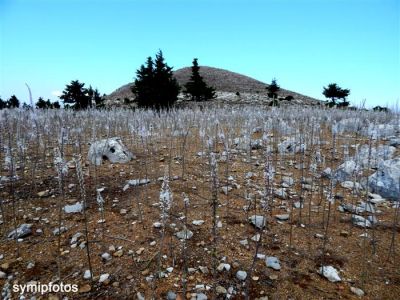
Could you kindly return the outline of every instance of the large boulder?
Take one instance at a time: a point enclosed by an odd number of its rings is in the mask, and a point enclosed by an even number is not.
[[[371,175],[368,179],[368,184],[371,192],[376,193],[380,195],[385,198],[396,200],[399,200],[400,194],[399,182],[400,178],[400,157],[399,157],[381,162],[378,166],[378,171]]]
[[[100,165],[104,160],[108,160],[112,163],[126,163],[133,159],[134,155],[128,150],[119,137],[110,138],[97,141],[91,144],[88,154],[88,158],[91,163],[96,165]]]
[[[371,147],[371,151],[370,160],[369,157],[369,145],[365,144],[360,147],[357,154],[354,158],[355,161],[364,168],[368,167],[368,158],[369,160],[369,167],[372,168],[376,168],[380,162],[393,158],[396,148],[392,146],[384,145],[380,145],[377,147]]]
[[[348,160],[339,166],[334,173],[333,177],[340,182],[341,182],[353,179],[354,175],[355,174],[360,171],[360,167],[356,162],[352,160]]]

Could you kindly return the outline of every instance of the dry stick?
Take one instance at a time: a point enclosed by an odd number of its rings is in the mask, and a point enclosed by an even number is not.
[[[183,295],[186,295],[187,285],[188,263],[187,265],[187,248],[186,239],[184,239],[183,242],[183,249],[182,253],[183,259],[183,270],[182,279]],[[187,227],[188,221],[187,223],[188,215],[188,211],[189,199],[185,193],[182,194],[184,203],[185,227],[186,229]]]
[[[55,165],[57,173],[58,179],[59,188],[61,195],[61,201],[59,201],[58,210],[58,257],[57,261],[58,273],[58,279],[61,280],[61,237],[62,215],[62,208],[65,202],[65,191],[64,170],[65,166],[64,155],[64,133],[62,129],[61,134],[61,147],[56,149],[55,158]]]
[[[85,223],[85,231],[86,247],[86,251],[88,262],[90,273],[92,283],[93,281],[93,274],[91,261],[90,254],[90,244],[89,239],[88,224],[88,220],[86,211],[87,207],[86,194],[85,190],[83,173],[82,169],[81,160],[81,156],[77,155],[74,160],[75,160],[76,170],[77,177],[80,189],[80,193],[83,203],[83,211]]]
[[[400,213],[400,195],[398,201],[398,202],[394,204],[395,206],[395,212],[393,218],[392,228],[392,232],[391,241],[388,253],[387,261],[391,260],[390,259],[390,256],[393,255],[394,262],[393,260],[394,265],[396,265],[396,257],[395,252],[396,254],[395,243],[395,239],[397,230],[396,229],[398,225]],[[400,189],[400,179],[399,181],[399,191]]]
[[[211,202],[212,212],[212,257],[213,283],[213,288],[216,280],[216,276],[217,244],[217,209],[219,204],[218,199],[218,174],[217,163],[215,153],[211,152],[210,155],[210,164],[212,181],[211,194],[211,198],[212,204]],[[215,292],[215,287],[212,291]]]
[[[365,285],[365,280],[367,276],[367,251],[366,247],[367,233],[367,219],[365,215],[364,229],[363,246],[363,266],[362,264],[363,270],[361,276],[361,286],[363,290]],[[368,158],[367,169],[369,172],[370,166],[371,153],[372,141],[372,136],[370,136],[369,140],[368,153]],[[367,173],[366,175],[366,191],[365,195],[366,199],[365,203],[368,208],[368,204],[369,184],[369,177]]]
[[[326,248],[328,241],[328,233],[330,221],[331,211],[331,207],[333,199],[334,199],[333,194],[333,179],[331,178],[329,187],[328,206],[328,210],[326,226],[326,228],[324,223],[325,233],[323,239],[322,260],[321,264],[322,266],[322,273],[321,271],[322,275],[324,271],[323,269],[325,265]],[[331,152],[331,169],[333,166],[333,161],[335,153],[335,139],[336,135],[334,132],[332,135],[333,148]],[[324,203],[326,202],[325,200]]]
[[[8,115],[6,114],[5,113],[6,128],[8,128],[7,133],[8,131],[8,142],[9,156],[10,154],[9,161],[9,166],[10,188],[10,192],[12,204],[12,209],[13,219],[14,229],[15,235],[14,233],[15,238],[14,238],[16,246],[16,256],[19,257],[20,251],[19,242],[18,244],[17,223],[17,212],[16,205],[17,207],[14,185],[14,180],[15,172],[14,174],[15,164],[12,151],[11,134],[11,129],[9,125],[8,119]]]

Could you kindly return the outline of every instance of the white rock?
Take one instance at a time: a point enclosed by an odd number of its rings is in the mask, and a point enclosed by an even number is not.
[[[83,278],[87,280],[91,278],[91,274],[90,270],[85,270]]]
[[[356,295],[360,297],[363,297],[365,294],[363,290],[355,287],[350,287],[351,292],[352,292]]]
[[[99,283],[102,283],[108,280],[110,276],[111,275],[107,273],[105,274],[101,274],[99,279]]]
[[[189,231],[191,230],[185,229],[184,230],[177,232],[176,235],[179,239],[185,239],[189,240],[193,236],[193,232]]]
[[[83,211],[83,206],[82,202],[77,202],[77,203],[70,205],[68,205],[64,206],[64,209],[65,213],[79,213]]]
[[[367,228],[371,227],[371,222],[363,217],[361,216],[356,215],[352,215],[352,221],[354,225],[364,228],[367,227]]]
[[[264,216],[258,215],[252,215],[249,219],[250,223],[254,225],[256,227],[260,229],[264,228],[266,223],[266,220]]]
[[[205,221],[203,220],[193,220],[192,223],[194,225],[199,226],[203,224],[204,224]]]
[[[267,257],[266,259],[266,263],[267,267],[271,268],[275,270],[280,270],[281,268],[279,259],[275,257]]]
[[[377,193],[383,197],[389,199],[398,200],[400,196],[399,179],[400,181],[400,157],[382,162],[378,164],[378,171],[371,175],[368,179],[368,184],[373,193]]]
[[[237,271],[236,276],[236,278],[241,281],[242,281],[246,280],[247,276],[247,272],[245,271],[239,271],[241,270]]]
[[[97,141],[91,144],[89,150],[88,154],[88,158],[91,163],[96,165],[100,165],[104,160],[108,160],[112,163],[126,163],[133,159],[134,155],[130,152],[128,150],[124,145],[119,137],[114,137],[110,138]]]
[[[333,175],[334,179],[335,179],[341,182],[344,181],[352,179],[355,173],[360,171],[360,167],[355,161],[351,160],[349,160],[340,165]]]
[[[101,255],[102,259],[107,261],[110,260],[111,260],[111,255],[108,253],[106,252]]]
[[[341,278],[340,278],[337,270],[332,266],[322,266],[324,267],[320,267],[319,272],[322,275],[330,281],[333,282],[337,282],[341,281]]]

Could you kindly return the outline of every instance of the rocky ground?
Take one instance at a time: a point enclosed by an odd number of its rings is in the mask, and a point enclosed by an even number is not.
[[[269,160],[275,171],[268,190],[264,176],[266,157],[261,130],[255,129],[251,137],[251,151],[247,142],[240,139],[234,141],[228,156],[220,142],[214,147],[217,164],[217,194],[213,193],[213,180],[210,153],[203,144],[201,134],[196,131],[184,137],[166,134],[146,143],[131,143],[129,135],[119,135],[136,157],[127,163],[119,164],[105,160],[98,167],[83,159],[83,183],[79,178],[73,158],[77,148],[73,145],[66,146],[67,172],[65,176],[65,191],[61,194],[54,168],[53,143],[47,144],[44,151],[37,152],[34,142],[28,149],[26,166],[17,166],[18,180],[9,181],[8,170],[2,170],[1,199],[0,285],[3,298],[11,294],[12,300],[18,297],[12,290],[13,284],[59,282],[58,273],[62,282],[79,285],[79,292],[66,294],[25,294],[26,299],[107,299],[234,299],[245,299],[246,292],[253,299],[397,299],[400,292],[399,249],[398,202],[391,200],[396,191],[387,181],[379,194],[370,193],[377,182],[384,181],[381,177],[365,182],[378,169],[395,179],[399,151],[395,138],[382,138],[373,142],[357,134],[338,133],[334,144],[328,128],[322,128],[321,163],[310,169],[315,153],[308,147],[304,152],[298,140],[269,132],[270,147]],[[160,212],[160,190],[165,179],[169,177],[169,186],[173,199],[164,227]],[[270,209],[264,210],[263,200],[267,194]],[[88,153],[89,145],[84,144],[80,150],[84,154]],[[216,215],[213,219],[213,198],[217,202]],[[99,194],[105,202],[99,206]],[[185,196],[189,199],[185,210]],[[87,207],[82,206],[86,198]]]

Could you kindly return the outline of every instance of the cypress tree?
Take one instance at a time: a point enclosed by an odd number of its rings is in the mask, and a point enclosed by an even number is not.
[[[194,58],[191,69],[192,73],[189,81],[185,85],[185,89],[184,93],[191,98],[192,101],[204,101],[209,100],[215,98],[215,89],[212,87],[207,86],[207,85],[200,74],[200,68],[198,64],[198,59]]]

